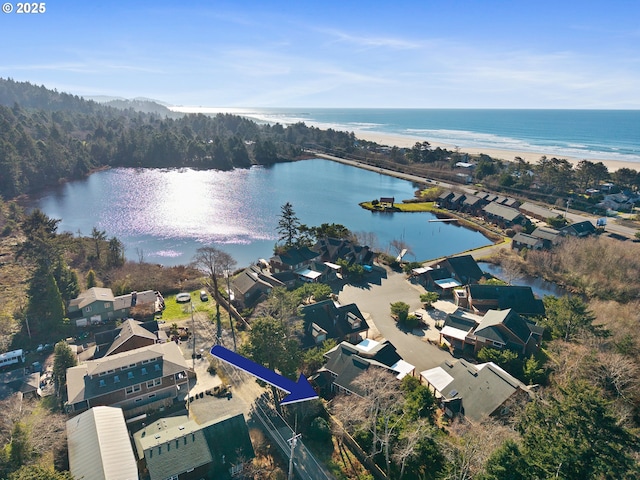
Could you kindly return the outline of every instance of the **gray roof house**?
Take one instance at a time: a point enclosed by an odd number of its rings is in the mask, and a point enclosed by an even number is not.
[[[596,229],[591,221],[586,220],[586,221],[579,222],[568,225],[560,229],[560,232],[562,235],[579,237],[580,238],[588,236],[596,233]]]
[[[549,208],[545,207],[529,202],[525,202],[518,207],[521,212],[532,217],[536,218],[540,220],[546,220],[547,218],[557,216]]]
[[[500,310],[489,310],[482,316],[459,310],[447,316],[440,334],[441,343],[445,339],[456,350],[473,355],[484,347],[499,348],[497,349],[507,348],[521,354],[528,355],[536,352],[540,347],[542,335],[544,329],[524,319],[512,309]]]
[[[537,237],[527,234],[519,232],[513,237],[511,247],[515,250],[520,250],[526,248],[529,250],[539,250],[543,249],[544,245],[543,240]]]
[[[274,255],[269,261],[273,272],[289,271],[293,271],[309,267],[309,265],[313,262],[320,259],[320,254],[306,247],[300,248],[291,248],[279,254]]]
[[[67,369],[67,397],[66,408],[69,413],[81,412],[95,406],[112,406],[122,408],[126,417],[129,418],[151,410],[170,406],[185,399],[188,391],[188,378],[192,378],[196,375],[188,365],[178,345],[172,341],[167,343],[156,344],[99,358]]]
[[[106,331],[96,333],[95,338],[96,348],[93,357],[97,358],[124,352],[166,341],[166,333],[159,329],[157,321],[143,322],[137,321],[133,319],[126,319],[118,328]]]
[[[164,480],[168,479],[195,480],[203,478],[228,479],[242,472],[244,462],[251,460],[255,456],[251,442],[247,425],[243,415],[239,414],[218,419],[200,425],[186,416],[166,417],[148,425],[133,434],[137,457],[142,467],[148,471],[150,480]]]
[[[559,231],[548,227],[537,227],[531,234],[531,236],[541,239],[543,243],[543,248],[550,248],[557,244],[561,241],[561,236]]]
[[[317,345],[328,339],[359,341],[361,333],[367,332],[369,327],[363,315],[355,303],[341,305],[329,299],[300,307],[300,314],[304,316],[305,334],[302,345],[309,346]]]
[[[503,285],[477,284],[465,286],[464,291],[465,295],[461,295],[461,290],[456,290],[454,297],[457,306],[468,309],[479,314],[483,314],[490,310],[499,310],[512,309],[520,315],[529,316],[538,316],[546,314],[543,301],[535,297],[531,287],[527,286]]]
[[[324,354],[327,363],[321,368],[313,379],[321,388],[325,388],[326,393],[333,392],[344,392],[356,394],[362,396],[364,394],[354,381],[365,371],[371,367],[377,367],[389,372],[391,382],[394,377],[399,381],[405,376],[414,374],[415,367],[403,360],[397,352],[395,347],[387,340],[377,341],[366,339],[358,344],[343,342]]]
[[[234,295],[235,301],[245,308],[252,306],[270,293],[273,288],[287,286],[283,282],[271,275],[269,271],[258,266],[253,265],[245,269],[232,280],[232,288]]]
[[[127,317],[131,308],[136,306],[147,305],[156,306],[155,310],[159,309],[159,299],[158,292],[151,290],[140,292],[132,292],[128,294],[118,296],[114,296],[112,290],[108,288],[93,287],[81,293],[77,298],[71,300],[68,307],[68,314],[70,319],[74,320],[77,326],[85,326],[89,324],[99,324],[108,321]]]
[[[492,362],[476,365],[461,359],[457,361],[446,361],[439,366],[420,373],[421,382],[425,384],[434,392],[447,416],[452,417],[460,415],[474,422],[480,421],[487,417],[494,416],[502,416],[508,414],[510,402],[527,401],[532,397],[532,393],[528,387]]]
[[[106,480],[135,480],[139,479],[137,466],[122,410],[118,408],[103,406],[98,406],[88,410],[67,421],[66,425],[70,471],[73,477],[77,479]]]
[[[507,227],[518,224],[522,225],[527,223],[528,221],[525,216],[516,209],[508,207],[493,202],[486,205],[482,208],[483,214],[487,219],[496,223],[504,227]]]

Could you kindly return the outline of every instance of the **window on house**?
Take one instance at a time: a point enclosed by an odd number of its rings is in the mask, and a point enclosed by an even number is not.
[[[109,309],[111,305],[110,303],[104,303],[104,307],[105,309]]]
[[[159,371],[161,370],[161,366],[159,364],[155,364],[157,365],[154,365],[154,369],[155,371]]]
[[[127,376],[129,380],[130,379],[133,379],[134,375],[133,372],[128,372]]]
[[[99,380],[99,387],[105,387],[106,385],[106,384],[105,380]]]
[[[147,397],[150,399],[154,398],[156,396],[155,392],[154,394],[151,394]]]
[[[90,312],[92,311],[91,306],[87,306],[86,308],[85,306],[85,312]]]
[[[119,383],[120,381],[119,375],[115,375],[114,378],[114,383]]]
[[[138,403],[142,401],[142,400],[143,399],[139,397],[134,400],[137,404]]]
[[[146,382],[147,389],[148,388],[152,388],[153,386],[153,381],[150,381]]]
[[[142,375],[147,375],[147,373],[148,373],[146,368],[143,367],[141,370]]]

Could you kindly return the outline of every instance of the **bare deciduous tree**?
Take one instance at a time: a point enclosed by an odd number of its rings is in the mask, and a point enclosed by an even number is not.
[[[225,272],[229,272],[236,266],[236,260],[228,253],[215,247],[208,246],[197,249],[196,254],[193,259],[193,266],[208,276],[214,291],[217,295],[218,289],[218,279],[223,276]]]

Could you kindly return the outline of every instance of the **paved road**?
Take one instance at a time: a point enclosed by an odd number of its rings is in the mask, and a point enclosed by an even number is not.
[[[416,367],[416,373],[439,365],[446,360],[453,358],[450,354],[427,342],[423,332],[416,334],[400,330],[390,315],[390,304],[398,301],[402,301],[410,305],[410,312],[423,307],[418,296],[425,291],[422,287],[409,283],[405,274],[387,270],[387,277],[380,282],[369,283],[365,286],[345,285],[339,294],[339,300],[341,304],[356,303],[361,311],[369,314],[380,334],[394,345],[403,359]]]
[[[454,185],[446,182],[433,180],[422,176],[398,172],[370,165],[357,161],[324,154],[318,152],[310,151],[319,157],[365,169],[378,172],[399,178],[419,183],[429,183],[434,185],[438,185],[446,189],[451,188],[464,191],[465,193],[474,194],[477,190],[476,186]],[[615,219],[609,218],[608,223],[605,230],[610,233],[633,239],[636,232],[640,231],[639,229],[633,228],[618,224]],[[596,219],[601,218],[593,215],[574,213],[570,211],[566,215],[573,223],[589,220],[595,224]],[[566,210],[551,208],[554,213],[564,216]]]

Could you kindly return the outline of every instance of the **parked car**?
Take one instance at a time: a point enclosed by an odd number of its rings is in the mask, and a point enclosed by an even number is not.
[[[201,290],[200,293],[200,299],[203,303],[204,302],[208,301],[208,296],[206,291],[205,290]]]
[[[175,296],[177,304],[178,303],[186,303],[191,301],[191,297],[189,293],[180,293]]]

